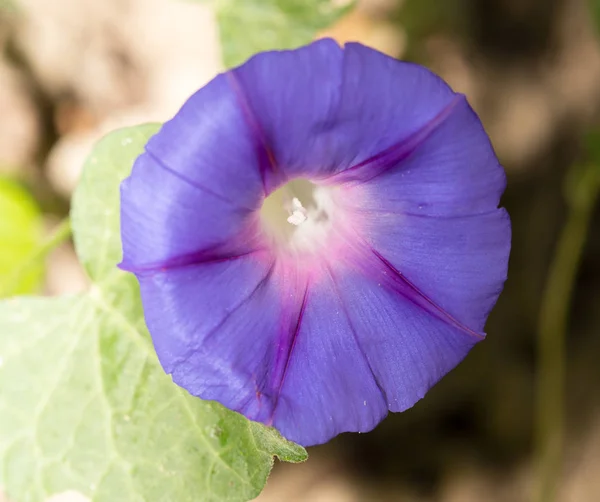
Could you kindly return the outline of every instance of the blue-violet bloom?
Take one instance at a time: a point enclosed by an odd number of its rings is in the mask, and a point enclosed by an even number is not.
[[[342,431],[371,431],[389,411],[399,412],[411,407],[484,337],[483,326],[505,282],[510,244],[510,223],[506,211],[497,207],[506,179],[482,125],[463,95],[455,93],[440,78],[419,65],[401,62],[354,42],[341,47],[327,38],[296,50],[260,53],[241,66],[221,74],[192,96],[178,113],[152,137],[121,188],[123,269],[134,273],[139,280],[146,321],[161,364],[177,384],[203,399],[215,400],[249,418],[275,427],[287,438],[306,446],[325,442]]]

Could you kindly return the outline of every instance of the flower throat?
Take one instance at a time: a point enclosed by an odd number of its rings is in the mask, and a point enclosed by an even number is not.
[[[333,205],[331,197],[327,188],[315,184],[305,179],[297,179],[287,183],[269,195],[265,200],[260,212],[264,230],[275,242],[285,250],[296,251],[315,251],[321,246],[331,227]]]

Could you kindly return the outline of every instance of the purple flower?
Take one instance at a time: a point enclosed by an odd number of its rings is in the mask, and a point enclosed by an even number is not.
[[[356,43],[340,48],[333,40],[321,40],[299,50],[261,53],[243,65],[219,76],[195,94],[147,145],[122,187],[123,269],[133,272],[139,280],[146,321],[162,366],[175,382],[196,396],[220,402],[254,420],[275,426],[284,436],[305,446],[321,443],[344,431],[370,431],[389,412],[409,409],[482,338],[485,321],[504,285],[510,246],[510,225],[507,213],[497,207],[506,179],[480,122],[463,95],[454,93],[442,80],[421,66],[397,61]]]

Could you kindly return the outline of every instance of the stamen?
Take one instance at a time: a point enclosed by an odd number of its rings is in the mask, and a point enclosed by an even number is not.
[[[321,187],[306,180],[299,179],[288,183],[268,196],[264,202],[261,211],[264,231],[284,250],[293,251],[313,251],[324,244],[324,240],[330,229],[333,204],[327,187]]]
[[[307,211],[302,205],[298,198],[294,197],[292,200],[291,215],[287,219],[288,222],[296,226],[300,225],[307,220]]]

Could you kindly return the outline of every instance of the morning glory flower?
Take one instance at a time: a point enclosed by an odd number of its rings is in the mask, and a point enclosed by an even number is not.
[[[287,438],[306,446],[324,442],[343,431],[371,431],[389,411],[400,412],[413,406],[484,337],[484,324],[505,282],[510,242],[510,218],[498,205],[506,178],[479,120],[463,95],[454,93],[440,78],[421,66],[398,61],[359,44],[337,45],[333,40],[321,40],[298,50],[260,53],[241,66],[220,75],[195,94],[149,142],[121,187],[123,269],[133,272],[139,280],[145,317],[159,360],[175,382],[195,396],[219,402],[249,418],[275,427]]]

